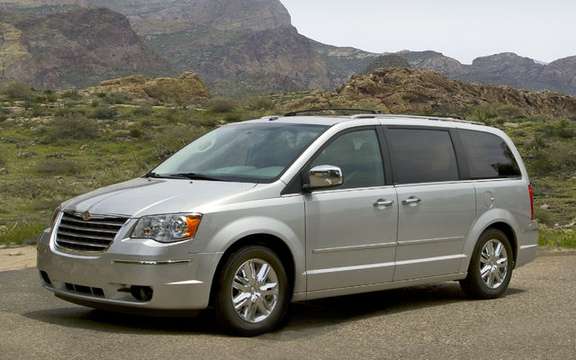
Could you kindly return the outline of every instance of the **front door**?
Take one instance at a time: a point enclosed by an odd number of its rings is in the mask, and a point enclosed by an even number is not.
[[[377,132],[373,127],[338,134],[319,154],[308,168],[320,165],[331,165],[341,167],[345,183],[338,187],[326,190],[319,190],[306,195],[305,207],[306,211],[307,263],[308,291],[317,291],[393,281],[396,240],[398,205],[394,186],[386,186],[381,148]]]

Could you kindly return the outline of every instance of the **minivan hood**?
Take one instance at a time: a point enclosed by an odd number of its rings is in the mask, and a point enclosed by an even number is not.
[[[123,215],[133,217],[140,217],[146,215],[193,212],[200,207],[211,203],[220,202],[230,197],[246,191],[256,186],[256,184],[250,183],[224,182],[169,179],[138,178],[125,182],[105,187],[72,199],[62,205],[65,211],[87,212],[100,215]]]

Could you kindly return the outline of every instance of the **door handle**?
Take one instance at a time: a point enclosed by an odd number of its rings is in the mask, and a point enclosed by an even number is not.
[[[402,201],[402,204],[408,206],[415,206],[419,204],[422,200],[419,198],[413,196],[409,198]]]
[[[380,209],[384,209],[390,207],[394,204],[394,201],[391,200],[379,199],[373,205],[375,208]]]

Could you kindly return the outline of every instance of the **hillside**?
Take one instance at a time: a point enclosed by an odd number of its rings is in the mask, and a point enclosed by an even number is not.
[[[449,80],[436,73],[424,70],[391,68],[357,76],[336,91],[285,93],[246,99],[242,102],[221,98],[208,99],[200,79],[191,73],[175,78],[152,78],[134,77],[110,80],[81,92],[34,91],[22,85],[12,84],[0,89],[0,243],[19,242],[33,238],[48,223],[52,209],[63,200],[99,187],[141,175],[160,161],[195,138],[221,124],[308,108],[329,107],[362,107],[391,112],[459,116],[503,129],[513,138],[526,162],[536,190],[537,217],[546,226],[541,243],[551,245],[576,246],[576,236],[573,231],[576,215],[576,124],[568,119],[574,119],[576,98],[551,94],[534,93],[501,87],[472,85]],[[174,100],[174,94],[182,93],[187,88],[189,95]]]
[[[56,88],[81,87],[113,77],[136,73],[164,73],[168,65],[148,49],[132,29],[126,17],[107,9],[79,9],[71,10],[67,8],[65,12],[42,12],[6,11],[0,12],[0,32],[4,40],[0,44],[0,80],[15,80],[28,83],[41,88]]]
[[[376,106],[386,112],[411,112],[433,114],[462,114],[472,107],[504,105],[518,109],[518,113],[527,116],[545,115],[552,116],[561,116],[576,119],[576,97],[549,93],[532,92],[508,87],[481,85],[467,83],[448,79],[440,74],[429,70],[392,68],[381,68],[371,73],[353,76],[350,81],[333,92],[327,92],[310,99],[310,105],[321,103],[329,104],[334,102],[352,106],[359,102]]]
[[[452,79],[489,85],[503,85],[532,90],[549,90],[576,96],[576,56],[557,60],[549,64],[539,63],[532,59],[512,53],[503,53],[477,58],[469,65],[463,64],[456,60],[434,51],[425,51],[419,52],[403,51],[392,55],[400,56],[408,62],[409,67],[436,71]],[[380,58],[375,58],[368,68],[374,69]]]
[[[141,73],[173,75],[187,71],[197,72],[216,93],[231,95],[317,89],[332,89],[343,84],[353,75],[375,69],[383,54],[375,54],[358,49],[332,46],[315,41],[302,35],[292,26],[290,14],[279,0],[2,0],[0,6],[15,11],[40,13],[45,15],[68,11],[80,7],[105,7],[125,15],[130,23],[131,29],[125,26],[114,31],[122,37],[133,38],[132,29],[137,33],[141,43],[163,59],[164,65],[159,65],[144,49],[145,57],[138,56],[131,58],[150,59],[118,70],[116,64],[105,61],[96,67],[93,59],[78,58],[76,63],[82,65],[86,61],[86,67],[97,73],[107,73],[108,77]],[[526,89],[549,90],[576,95],[576,57],[561,59],[547,65],[512,53],[496,54],[476,59],[472,64],[463,64],[436,51],[403,51],[391,55],[403,57],[409,67],[436,71],[452,79],[484,84],[506,85]],[[0,52],[0,63],[12,63],[9,75],[23,81],[32,82],[31,76],[19,69],[28,68],[26,55],[12,45],[12,50]],[[90,75],[85,79],[74,78],[64,83],[96,84],[102,77]],[[43,66],[43,78],[60,78],[58,67]],[[13,29],[4,27],[0,30],[12,44],[19,35]],[[40,79],[39,83],[50,82],[59,86],[58,81]],[[384,32],[381,39],[385,44],[386,36]],[[49,36],[53,42],[59,36]],[[78,51],[70,45],[68,51]],[[62,42],[55,47],[66,46]]]

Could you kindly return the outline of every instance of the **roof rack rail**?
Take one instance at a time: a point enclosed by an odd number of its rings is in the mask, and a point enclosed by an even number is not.
[[[448,117],[426,116],[417,115],[395,114],[380,114],[376,117],[381,118],[396,118],[419,119],[426,120],[441,121],[445,121],[462,123],[478,125],[486,125],[486,124],[479,122],[466,120],[459,118]]]
[[[373,115],[381,114],[381,112],[376,110],[357,109],[353,108],[327,108],[323,109],[310,109],[298,111],[295,111],[284,114],[285,117],[294,117],[294,116],[310,114],[328,112],[339,112],[345,115],[353,115],[350,113],[361,114],[375,114]]]

